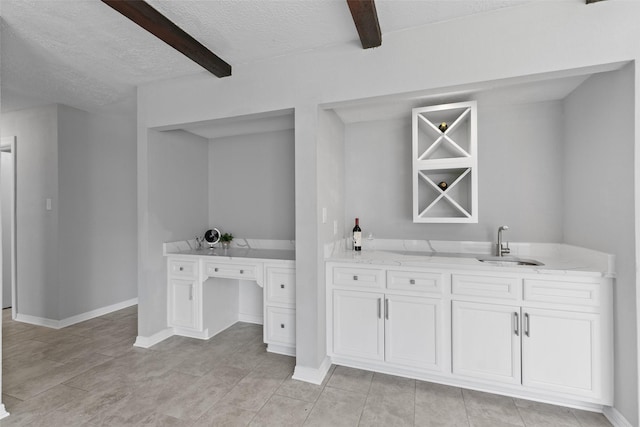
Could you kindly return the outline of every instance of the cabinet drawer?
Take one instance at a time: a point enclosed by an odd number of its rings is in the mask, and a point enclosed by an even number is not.
[[[266,296],[267,302],[289,304],[295,304],[295,269],[279,268],[268,268],[267,273],[266,290],[267,294]]]
[[[452,276],[452,294],[457,295],[480,297],[497,298],[513,300],[517,299],[520,294],[521,279],[517,278],[507,277],[480,276],[470,275],[458,275],[456,274]]]
[[[266,342],[289,345],[295,345],[295,340],[296,327],[295,320],[295,309],[266,306]]]
[[[384,288],[384,278],[385,280],[384,270],[365,268],[341,267],[334,267],[333,270],[332,277],[333,285],[338,286],[348,286],[374,288]]]
[[[441,294],[443,289],[444,273],[425,272],[395,271],[387,271],[387,289],[398,290],[413,291],[435,293]]]
[[[195,277],[197,274],[197,261],[196,261],[169,259],[169,275],[174,276],[191,277]]]
[[[532,302],[541,302],[554,304],[588,306],[596,306],[600,305],[600,283],[595,283],[575,282],[556,280],[547,280],[525,279],[524,284],[524,300]]]
[[[237,279],[246,280],[255,280],[257,276],[257,264],[233,264],[229,263],[207,262],[205,265],[205,275],[209,277],[216,277]]]

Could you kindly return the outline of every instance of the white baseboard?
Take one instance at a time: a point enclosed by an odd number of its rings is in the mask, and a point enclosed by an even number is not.
[[[4,404],[0,403],[0,419],[2,419],[7,417],[11,414],[10,413],[6,411]]]
[[[243,313],[239,313],[238,321],[248,323],[263,325],[263,316]]]
[[[312,368],[304,367],[296,365],[292,378],[298,380],[315,384],[320,385],[323,381],[331,366],[331,360],[327,356],[318,368]]]
[[[616,408],[609,406],[604,406],[603,413],[605,416],[611,423],[615,427],[632,427],[632,425]]]
[[[158,343],[174,335],[174,331],[173,328],[166,328],[152,335],[147,337],[138,335],[133,345],[135,347],[145,348],[149,348]]]
[[[15,320],[18,321],[35,325],[47,327],[55,329],[59,329],[88,320],[135,305],[139,302],[137,298],[132,299],[96,309],[60,320],[56,320],[18,313],[17,312]]]
[[[296,347],[294,346],[285,346],[271,343],[267,343],[267,350],[268,352],[291,356],[295,357],[296,355]]]

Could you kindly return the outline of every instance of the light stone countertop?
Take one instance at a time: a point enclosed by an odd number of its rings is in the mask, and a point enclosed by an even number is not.
[[[494,257],[491,252],[493,245],[489,242],[416,241],[408,241],[381,239],[376,239],[375,243],[364,243],[362,251],[358,252],[352,251],[345,240],[335,242],[325,247],[325,261],[364,264],[386,266],[440,268],[494,272],[504,272],[526,274],[546,274],[603,277],[615,277],[615,257],[609,254],[569,245],[561,244],[511,243],[511,254],[504,258],[516,257],[526,260],[534,260],[545,264],[540,266],[512,265],[496,265],[480,262],[478,258]]]
[[[163,255],[168,256],[172,255],[183,256],[212,257],[229,260],[248,259],[264,261],[295,261],[295,242],[291,241],[242,239],[235,239],[229,249],[223,249],[218,242],[212,250],[206,245],[201,249],[198,250],[194,239],[190,240],[186,240],[164,243],[163,248]]]

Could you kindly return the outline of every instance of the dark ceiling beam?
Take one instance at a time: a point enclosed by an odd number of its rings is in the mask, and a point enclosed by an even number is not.
[[[589,4],[601,1],[605,1],[603,0],[586,0],[586,4]]]
[[[106,4],[155,36],[171,46],[218,77],[231,76],[231,66],[147,3],[142,0],[101,0]]]
[[[358,33],[360,38],[363,49],[381,46],[382,42],[382,37],[375,5],[374,0],[347,0],[348,5],[350,10]]]

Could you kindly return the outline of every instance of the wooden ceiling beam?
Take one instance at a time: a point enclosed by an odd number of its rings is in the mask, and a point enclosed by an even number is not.
[[[218,77],[231,76],[231,66],[147,3],[142,0],[101,0],[106,4],[155,36],[171,46],[210,72]]]
[[[348,5],[351,13],[358,33],[360,38],[363,49],[381,46],[382,42],[382,37],[375,5],[374,0],[347,0]]]

